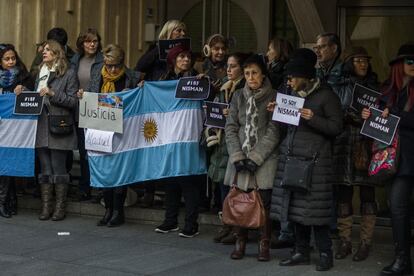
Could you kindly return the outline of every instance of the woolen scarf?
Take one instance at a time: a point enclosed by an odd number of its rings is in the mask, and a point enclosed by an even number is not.
[[[12,86],[16,83],[17,78],[19,71],[16,67],[15,67],[8,70],[6,70],[0,69],[0,87],[3,88],[8,88]]]
[[[43,64],[40,70],[38,79],[37,92],[40,92],[41,89],[47,87],[47,83],[51,72],[55,72],[56,66],[56,64],[53,65],[51,69],[50,70],[46,64]]]
[[[109,74],[105,66],[103,66],[101,72],[103,79],[103,84],[101,88],[101,92],[103,93],[107,93],[116,92],[115,83],[118,80],[125,74],[125,68],[123,67],[117,75],[113,75]]]

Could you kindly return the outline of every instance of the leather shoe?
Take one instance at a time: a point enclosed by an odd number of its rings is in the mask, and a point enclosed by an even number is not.
[[[287,266],[304,265],[309,265],[310,263],[310,258],[309,254],[297,253],[299,252],[297,252],[288,259],[283,260],[279,262],[279,265],[282,266]]]
[[[368,244],[363,240],[360,243],[359,247],[357,251],[353,257],[353,261],[357,261],[356,262],[365,260],[368,257],[370,249],[370,245]]]
[[[395,260],[394,260],[392,264],[386,267],[381,271],[381,275],[410,275],[412,272],[411,260],[409,258],[405,257],[397,256]]]
[[[316,271],[326,271],[330,270],[333,266],[333,258],[332,253],[320,253],[320,258],[319,262],[316,267]]]

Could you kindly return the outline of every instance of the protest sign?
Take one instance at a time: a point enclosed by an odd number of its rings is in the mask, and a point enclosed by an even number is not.
[[[44,97],[42,96],[37,92],[22,92],[22,93],[16,96],[14,110],[14,114],[27,115],[37,115],[41,114],[43,106]]]
[[[365,120],[360,133],[364,135],[372,138],[385,144],[390,145],[392,141],[396,131],[400,118],[396,116],[391,114],[386,118],[382,117],[382,111],[376,108],[370,107],[371,116],[366,120]]]
[[[215,102],[205,101],[206,107],[206,118],[205,125],[208,126],[224,129],[225,127],[226,122],[226,118],[223,113],[223,109],[228,109],[229,105],[224,103],[219,103]]]
[[[113,93],[108,94],[84,92],[82,98],[79,102],[79,128],[88,128],[106,131],[111,131],[119,133],[123,133],[123,101],[121,96],[118,96]]]
[[[85,132],[85,149],[95,151],[103,152],[112,153],[112,149],[114,132],[104,131],[92,129],[87,129]]]
[[[178,98],[183,99],[202,100],[208,98],[210,90],[210,82],[209,78],[205,78],[189,77],[186,77],[179,79],[176,89],[176,93],[175,97]]]
[[[284,123],[298,126],[300,119],[300,114],[299,109],[303,107],[304,103],[304,98],[296,97],[280,93],[277,93],[276,100],[276,106],[273,115],[272,120],[277,121]]]
[[[371,89],[356,83],[353,90],[352,101],[350,107],[359,113],[361,113],[363,108],[367,108],[371,107],[378,108],[379,106],[377,102],[378,98],[382,94],[377,91]]]
[[[174,47],[179,45],[183,45],[186,49],[191,49],[191,39],[189,38],[178,38],[180,39],[164,40],[159,40],[158,47],[159,45],[159,59],[162,60],[166,60],[168,53],[169,50]]]

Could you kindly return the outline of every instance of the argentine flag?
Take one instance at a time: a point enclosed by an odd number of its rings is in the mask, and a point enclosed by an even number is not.
[[[32,177],[34,176],[35,153],[35,144],[37,124],[37,116],[17,115],[13,115],[13,111],[15,102],[15,94],[5,94],[0,96],[0,176],[9,176]]]
[[[123,98],[123,134],[115,133],[113,140],[113,149],[112,154],[88,151],[88,155],[91,178],[91,185],[95,187],[114,187],[143,181],[170,177],[202,174],[206,173],[206,159],[204,150],[199,144],[200,137],[203,127],[203,112],[200,100],[196,101],[175,99],[175,90],[177,81],[161,81],[157,82],[145,82],[144,87],[115,94]]]

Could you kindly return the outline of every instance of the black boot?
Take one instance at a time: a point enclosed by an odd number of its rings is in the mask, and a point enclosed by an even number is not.
[[[387,266],[381,271],[381,275],[407,275],[412,273],[412,269],[410,249],[410,244],[411,230],[410,219],[409,215],[404,217],[400,217],[398,218],[392,217],[392,226],[393,236],[395,243],[395,258],[393,262],[388,266]]]
[[[126,198],[126,194],[127,188],[125,187],[118,187],[120,188],[115,188],[114,194],[114,198],[113,213],[111,218],[107,225],[109,227],[114,227],[122,225],[124,222],[124,203]]]
[[[103,218],[98,221],[97,226],[106,226],[110,220],[112,216],[113,212],[113,190],[115,189],[110,188],[108,189],[104,189],[103,194],[104,201],[105,205],[105,213],[103,217]]]
[[[6,201],[9,187],[10,181],[10,177],[4,176],[0,176],[0,216],[6,218],[11,218],[11,215],[7,207],[7,203]]]
[[[333,256],[332,252],[321,252],[320,254],[320,258],[319,262],[316,267],[316,271],[326,271],[330,270],[333,266]]]

